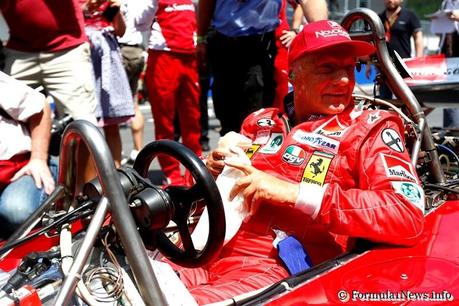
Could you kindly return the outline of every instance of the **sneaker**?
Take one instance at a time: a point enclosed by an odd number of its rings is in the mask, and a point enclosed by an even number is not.
[[[129,156],[122,159],[121,161],[121,165],[123,166],[127,165],[132,166],[134,163],[136,159],[139,152],[140,151],[134,150],[132,150]]]

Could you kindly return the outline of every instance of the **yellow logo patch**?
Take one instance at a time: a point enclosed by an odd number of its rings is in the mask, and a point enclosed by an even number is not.
[[[333,154],[329,154],[319,151],[315,151],[309,160],[304,170],[302,181],[308,183],[316,184],[321,186],[324,184],[326,176],[328,172],[329,167],[334,156]]]
[[[249,159],[253,158],[252,157],[260,147],[262,145],[258,145],[254,144],[250,146],[245,152]]]

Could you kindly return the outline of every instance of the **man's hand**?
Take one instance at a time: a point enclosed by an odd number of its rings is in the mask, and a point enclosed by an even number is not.
[[[35,159],[31,158],[29,163],[16,173],[10,181],[14,181],[25,175],[29,175],[33,177],[36,187],[40,189],[43,187],[45,191],[48,195],[55,189],[55,184],[46,161],[39,159]]]
[[[298,184],[291,183],[277,178],[271,175],[254,168],[253,166],[237,163],[228,160],[224,162],[228,166],[233,167],[243,172],[245,176],[237,180],[233,188],[230,193],[230,201],[240,193],[242,193],[244,200],[244,210],[250,213],[251,215],[255,213],[261,202],[266,201],[273,204],[288,206],[293,206],[295,205],[299,190]]]
[[[232,155],[229,151],[225,149],[220,149],[218,148],[209,153],[206,162],[206,166],[211,174],[212,174],[215,179],[221,172],[222,172],[225,165],[224,161],[225,157]]]
[[[206,166],[214,177],[215,178],[222,172],[225,165],[224,159],[228,157],[232,157],[236,156],[240,154],[244,154],[244,150],[250,147],[251,143],[250,139],[240,134],[234,132],[230,132],[221,137],[218,143],[218,147],[208,155],[206,162]]]
[[[293,31],[284,30],[282,31],[282,35],[280,38],[282,45],[286,47],[287,48],[289,48],[293,40],[296,36],[296,33]]]
[[[454,21],[459,21],[459,10],[452,10],[452,11],[448,13],[448,18]]]

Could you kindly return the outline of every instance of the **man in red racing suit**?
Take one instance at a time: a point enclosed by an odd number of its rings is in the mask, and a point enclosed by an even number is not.
[[[374,50],[373,46],[364,42],[353,41],[341,26],[331,20],[309,23],[293,42],[289,56],[291,79],[294,86],[294,110],[289,118],[273,108],[260,110],[248,116],[242,126],[241,133],[252,140],[252,146],[246,151],[253,165],[243,165],[222,159],[229,154],[228,150],[217,149],[208,156],[207,167],[217,176],[225,165],[235,167],[245,174],[233,186],[230,198],[241,193],[244,197],[244,207],[250,213],[236,235],[224,248],[218,260],[205,267],[197,269],[182,269],[178,271],[182,280],[199,303],[213,302],[267,286],[287,276],[287,271],[281,263],[273,244],[275,228],[295,237],[301,242],[315,265],[354,247],[356,238],[362,238],[377,242],[404,245],[414,244],[423,227],[424,194],[404,144],[402,122],[396,114],[381,110],[363,110],[361,106],[354,106],[353,92],[355,57],[371,54]]]

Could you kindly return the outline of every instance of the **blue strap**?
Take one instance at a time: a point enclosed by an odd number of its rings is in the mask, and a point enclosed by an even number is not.
[[[291,275],[293,275],[304,271],[310,268],[312,265],[309,255],[308,255],[300,242],[293,236],[289,236],[279,241],[277,245],[279,256],[289,271]]]

